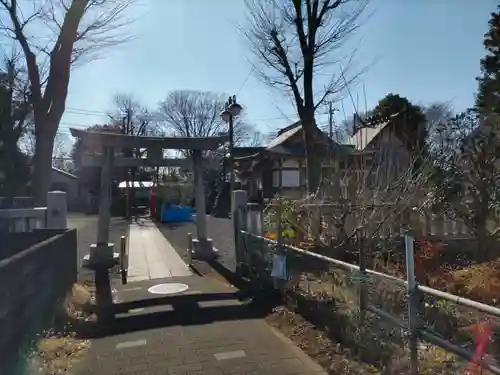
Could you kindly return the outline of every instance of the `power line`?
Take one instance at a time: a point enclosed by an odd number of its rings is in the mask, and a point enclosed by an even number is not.
[[[241,91],[247,82],[253,72],[255,68],[255,66],[252,66],[252,67],[244,80],[237,92],[236,95],[238,95]]]
[[[65,112],[65,114],[72,114],[90,116],[105,116],[107,115],[103,112],[99,113],[94,111],[88,113],[84,111],[80,110],[68,109]],[[255,120],[259,120],[261,121],[270,120],[280,120],[284,119],[284,115],[280,117],[255,117],[251,119]],[[152,121],[165,121],[163,120],[165,119],[160,116],[156,116],[152,115],[154,116],[147,116],[148,119]],[[292,117],[297,116],[294,112],[294,114],[290,114],[286,115]]]
[[[82,110],[72,109],[68,108],[65,112],[65,114],[90,115],[88,116],[106,116],[107,114],[103,112],[92,111],[86,112],[86,110]],[[271,120],[283,120],[290,121],[289,118],[297,117],[297,113],[292,113],[288,114],[284,114],[278,117],[253,117],[252,120],[262,121]],[[160,116],[148,116],[147,118],[152,121],[160,121],[158,122],[164,121],[164,118]],[[324,115],[323,113],[319,113],[316,115]],[[87,126],[86,124],[81,126]]]

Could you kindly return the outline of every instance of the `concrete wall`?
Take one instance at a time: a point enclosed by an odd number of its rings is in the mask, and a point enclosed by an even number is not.
[[[4,257],[0,258],[0,295],[2,299],[0,306],[0,345],[0,366],[2,374],[24,373],[19,366],[24,362],[25,356],[37,335],[50,327],[51,320],[59,304],[76,280],[77,274],[77,243],[76,230],[53,230],[40,232],[1,234],[0,239]]]

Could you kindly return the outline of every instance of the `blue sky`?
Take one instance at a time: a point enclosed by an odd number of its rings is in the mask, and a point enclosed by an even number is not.
[[[235,25],[246,23],[246,9],[243,0],[140,0],[132,10],[138,19],[130,27],[135,40],[108,53],[106,58],[91,63],[75,70],[72,74],[66,112],[61,125],[62,132],[72,125],[82,126],[105,122],[104,113],[110,109],[113,94],[119,92],[131,93],[146,106],[154,107],[171,90],[182,89],[205,90],[230,94],[238,93],[238,101],[244,106],[247,118],[264,133],[285,126],[295,119],[294,109],[281,93],[263,84],[253,75],[249,76],[252,67],[248,60],[252,58],[245,39]],[[359,84],[351,89],[362,110],[365,106],[363,84],[368,108],[373,107],[382,97],[391,92],[406,96],[413,102],[424,104],[439,101],[451,101],[455,109],[460,110],[472,105],[476,88],[475,78],[479,72],[479,60],[484,54],[482,42],[489,18],[497,3],[493,0],[372,0],[366,15],[370,15],[342,53],[357,47],[355,62],[360,67],[376,63],[360,77]],[[342,104],[348,116],[353,112],[352,101],[345,99]],[[344,113],[336,113],[336,121],[344,120]],[[326,122],[326,116],[318,116],[319,125]]]

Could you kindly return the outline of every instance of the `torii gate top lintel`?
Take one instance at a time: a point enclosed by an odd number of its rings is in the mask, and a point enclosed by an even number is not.
[[[202,150],[214,150],[218,148],[223,144],[229,140],[228,136],[219,136],[199,138],[200,137],[152,137],[132,135],[121,134],[109,132],[100,132],[88,131],[70,128],[71,135],[76,138],[79,138],[84,145],[94,145],[99,144],[104,147],[121,148],[129,147],[138,148],[177,149]]]

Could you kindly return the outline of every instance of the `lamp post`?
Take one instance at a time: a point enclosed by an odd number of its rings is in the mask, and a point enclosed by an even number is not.
[[[234,118],[238,116],[242,110],[242,106],[236,102],[236,96],[234,95],[231,97],[229,97],[225,104],[225,108],[220,115],[223,121],[229,124],[229,149],[228,156],[230,172],[230,196],[232,196],[232,192],[234,187],[235,178],[234,169],[233,154],[234,142]]]

